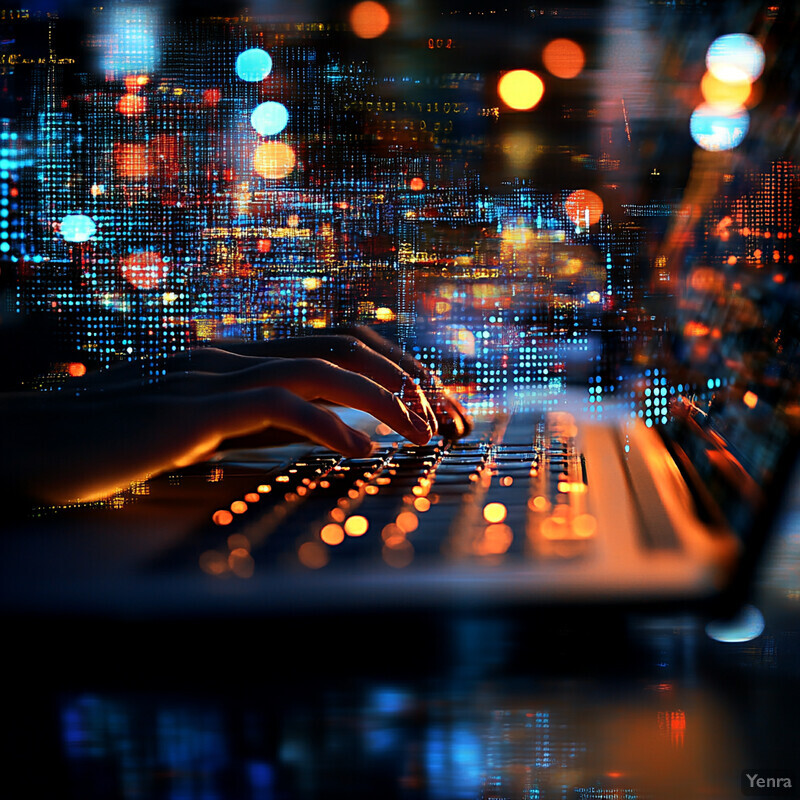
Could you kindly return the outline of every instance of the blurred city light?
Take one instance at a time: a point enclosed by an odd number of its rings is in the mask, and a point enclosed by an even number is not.
[[[750,35],[738,33],[721,36],[714,40],[708,49],[706,57],[706,64],[710,72],[721,81],[731,82],[735,83],[744,80],[751,82],[755,81],[763,72],[765,61],[764,50],[758,41]]]
[[[535,73],[522,69],[518,69],[505,73],[498,82],[498,93],[503,102],[512,109],[521,110],[529,110],[538,104],[544,93],[544,85],[542,81]]]
[[[251,48],[242,52],[236,57],[235,68],[237,76],[247,82],[259,82],[269,75],[272,68],[272,59],[269,53],[259,48]]]

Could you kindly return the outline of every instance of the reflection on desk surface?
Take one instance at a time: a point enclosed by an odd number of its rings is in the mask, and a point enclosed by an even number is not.
[[[730,644],[711,640],[695,620],[676,619],[632,625],[627,632],[596,630],[593,635],[528,626],[527,655],[511,669],[505,651],[519,644],[522,629],[493,620],[455,622],[448,630],[452,664],[439,670],[424,666],[431,662],[423,637],[409,659],[421,667],[407,671],[400,653],[373,650],[366,637],[359,652],[343,634],[341,651],[301,629],[288,641],[270,627],[247,624],[253,644],[244,648],[228,624],[209,631],[204,647],[227,647],[227,665],[220,669],[199,657],[172,661],[157,637],[146,654],[99,646],[87,665],[63,683],[60,670],[47,685],[25,692],[32,678],[21,681],[6,707],[18,735],[15,743],[31,784],[75,798],[196,798],[228,800],[278,798],[430,798],[614,800],[739,797],[742,771],[792,770],[800,739],[791,713],[800,700],[800,638],[795,631],[768,628],[752,641]],[[291,659],[305,641],[311,644],[295,666]],[[102,673],[109,666],[124,677]]]
[[[67,779],[81,797],[273,798],[278,797],[568,798],[579,800],[737,796],[741,770],[766,764],[754,732],[730,697],[678,682],[626,684],[598,682],[526,686],[517,691],[495,684],[457,684],[425,690],[403,684],[381,683],[325,691],[315,686],[288,701],[269,695],[254,699],[245,686],[236,701],[188,701],[183,697],[139,697],[81,693],[66,697],[60,707],[60,730]],[[792,766],[784,752],[783,768]]]

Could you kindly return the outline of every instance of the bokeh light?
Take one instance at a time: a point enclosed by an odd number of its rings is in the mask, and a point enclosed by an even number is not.
[[[368,521],[364,516],[356,515],[348,518],[344,525],[344,530],[349,536],[356,537],[360,536],[367,532],[369,525]]]
[[[534,107],[542,98],[544,91],[544,84],[536,74],[527,70],[519,69],[505,73],[498,82],[498,93],[502,101],[511,108],[518,110],[528,110]]]
[[[113,79],[130,75],[140,75],[150,73],[156,65],[159,56],[160,30],[160,10],[154,5],[126,3],[110,8],[105,17],[102,45],[101,67],[108,77]]]
[[[115,159],[115,164],[118,174],[122,177],[137,179],[142,179],[147,177],[149,173],[149,161],[146,145],[138,143],[115,143],[114,149]]]
[[[129,116],[135,116],[143,114],[146,109],[146,99],[140,95],[128,93],[122,96],[117,105],[117,110],[124,115]]]
[[[152,251],[141,251],[129,254],[121,263],[121,271],[124,278],[136,288],[145,290],[155,288],[162,284],[166,277],[168,268],[162,259],[159,253]]]
[[[701,91],[706,103],[724,113],[728,114],[737,110],[745,104],[751,93],[751,83],[746,80],[742,80],[730,82],[721,80],[708,70],[701,79]]]
[[[402,531],[407,534],[412,532],[417,529],[419,522],[417,515],[409,511],[404,511],[397,515],[395,522],[396,526]]]
[[[749,35],[740,33],[721,36],[714,40],[708,49],[706,57],[706,64],[709,70],[720,80],[728,82],[735,82],[745,80],[752,82],[758,78],[763,71],[765,60],[763,48],[756,39]]]
[[[66,241],[75,242],[84,242],[91,238],[96,232],[96,224],[92,218],[83,214],[71,214],[65,216],[62,220],[60,226],[60,232],[62,236]]]
[[[127,75],[123,81],[127,93],[136,93],[150,81],[147,75]]]
[[[412,178],[409,182],[409,188],[413,191],[421,191],[425,188],[425,184],[424,180],[420,177],[417,176]]]
[[[565,209],[568,216],[576,225],[588,226],[598,223],[603,212],[603,203],[601,198],[595,193],[591,191],[581,189],[573,192],[568,196],[565,202]]]
[[[726,114],[721,112],[713,106],[704,103],[697,107],[690,118],[690,132],[693,139],[702,149],[713,152],[722,151],[734,148],[742,142],[749,128],[749,115],[747,111],[742,109],[732,114]]]
[[[345,535],[343,528],[339,525],[335,523],[329,523],[323,527],[320,533],[321,540],[327,544],[334,546],[340,544],[344,541]]]
[[[385,562],[390,566],[399,569],[403,568],[409,565],[413,559],[414,555],[414,549],[412,544],[404,539],[395,539],[390,542],[388,540],[382,549],[382,556]]]
[[[474,552],[478,555],[484,556],[497,555],[501,555],[508,550],[513,540],[513,533],[511,529],[508,525],[496,523],[491,524],[486,527],[482,536],[475,541],[474,546]]]
[[[212,516],[213,522],[217,525],[223,526],[231,523],[233,519],[231,512],[226,509],[222,509],[214,512]]]
[[[311,569],[318,569],[324,567],[328,562],[330,557],[327,548],[322,543],[310,541],[302,544],[298,549],[298,558],[303,565]]]
[[[529,130],[515,130],[506,132],[502,135],[502,149],[510,167],[521,174],[530,170],[537,155],[537,146],[540,144]]]
[[[497,502],[491,502],[486,505],[483,510],[483,516],[486,521],[490,523],[499,523],[503,521],[508,513],[506,507],[503,503]]]
[[[367,39],[377,38],[387,31],[391,20],[389,13],[383,5],[372,0],[364,0],[353,7],[350,13],[350,24],[354,34],[360,38]]]
[[[269,53],[259,48],[251,48],[244,51],[238,55],[235,64],[235,69],[238,77],[247,82],[257,82],[263,80],[270,72],[272,68],[272,60]]]
[[[296,162],[296,157],[293,149],[284,143],[275,141],[269,141],[258,146],[255,151],[253,165],[256,172],[266,179],[277,180],[284,178],[294,169]]]
[[[745,605],[734,619],[714,621],[707,623],[705,630],[708,636],[717,641],[727,643],[740,643],[750,641],[760,636],[764,630],[765,622],[762,613],[755,607],[751,605]]]
[[[502,76],[497,84],[497,92],[502,100],[509,108],[513,108],[519,111],[526,111],[532,108],[541,100],[544,93],[544,85],[540,77],[526,69],[515,69]]]
[[[581,47],[572,40],[561,38],[549,42],[545,47],[542,54],[544,66],[554,76],[565,79],[571,79],[580,74],[585,64],[585,56]]]
[[[262,136],[270,136],[275,135],[283,131],[287,124],[289,116],[288,111],[284,105],[280,103],[272,101],[268,101],[260,104],[253,111],[251,115],[251,123],[254,129]]]
[[[208,574],[218,576],[226,573],[229,569],[227,559],[220,553],[216,551],[210,550],[202,553],[199,559],[199,564],[201,569]]]

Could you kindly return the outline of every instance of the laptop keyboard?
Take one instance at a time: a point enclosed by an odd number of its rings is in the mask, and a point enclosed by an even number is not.
[[[201,535],[202,545],[196,563],[209,574],[249,576],[258,564],[301,569],[331,569],[365,559],[381,560],[395,569],[440,560],[495,564],[515,559],[578,558],[588,553],[597,523],[584,509],[588,486],[585,462],[575,446],[576,426],[570,414],[549,412],[509,431],[503,418],[479,426],[468,439],[452,442],[440,439],[423,446],[383,439],[368,458],[348,459],[320,447],[264,475],[263,480],[227,507],[214,510],[211,523]]]

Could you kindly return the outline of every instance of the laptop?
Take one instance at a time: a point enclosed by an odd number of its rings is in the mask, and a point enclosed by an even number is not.
[[[708,603],[735,606],[745,596],[795,467],[798,407],[796,287],[782,261],[768,262],[767,222],[744,243],[766,249],[760,268],[744,263],[696,274],[694,305],[677,307],[675,325],[683,341],[615,378],[615,402],[599,404],[558,389],[540,411],[520,393],[510,393],[495,411],[478,402],[475,431],[463,440],[412,447],[369,418],[351,419],[376,439],[372,456],[354,460],[312,447],[221,453],[209,462],[138,484],[108,501],[84,507],[34,509],[28,518],[8,522],[0,557],[0,604],[9,613],[97,615],[111,618],[339,612],[371,608],[413,609],[582,606],[606,603],[635,607]],[[563,250],[564,232],[544,229],[538,195],[521,192],[505,201],[507,221],[522,215],[541,238],[539,249],[518,250],[534,237],[509,227],[504,238],[489,235],[487,204],[477,202],[468,249],[444,245],[466,218],[458,207],[440,218],[434,196],[402,218],[441,221],[440,261],[458,266],[461,252],[475,252],[471,267],[490,276],[511,252],[523,283],[539,270],[542,252],[556,253],[547,273],[563,295],[575,290],[582,264],[593,282],[602,271],[585,252]],[[617,250],[606,248],[610,271],[613,257],[625,259],[626,271],[644,248],[631,222],[640,211],[666,217],[661,206],[625,205]],[[765,187],[791,198],[793,169],[780,169],[739,208],[740,215],[779,206]],[[740,224],[727,215],[703,240],[703,259],[732,264],[708,249]],[[773,221],[784,237],[773,253],[790,260],[791,212]],[[422,309],[405,297],[397,329],[410,327]],[[263,229],[299,247],[294,214],[288,228]],[[616,165],[609,126],[598,171]],[[403,268],[411,269],[426,259],[423,235]],[[599,309],[605,284],[587,282],[583,288]],[[627,132],[617,140],[632,142],[625,101],[615,123]],[[133,182],[143,177],[124,160],[117,159],[117,170]],[[257,251],[265,256],[283,240],[258,239]],[[125,302],[109,293],[101,301],[122,314]],[[242,93],[254,81],[225,72]],[[717,202],[696,189],[685,202]],[[412,199],[426,182],[417,176],[408,183]],[[205,109],[218,103],[214,88],[202,96]],[[585,218],[570,219],[578,231],[591,223],[588,205]],[[488,125],[494,108],[477,111],[481,125]],[[576,149],[569,164],[592,166]],[[84,231],[67,229],[73,243],[85,242]],[[697,185],[718,185],[700,168]],[[557,174],[558,196],[565,194],[566,177]],[[92,184],[92,196],[103,197],[104,184]],[[347,302],[359,306],[355,281]],[[496,297],[487,290],[475,309]],[[194,96],[176,84],[175,97]],[[519,150],[513,135],[503,150]],[[720,180],[734,179],[719,165]],[[145,101],[128,109],[135,118]],[[689,227],[677,229],[687,242]],[[665,137],[670,154],[677,143]]]
[[[566,391],[540,412],[512,394],[506,410],[478,415],[473,433],[458,442],[436,437],[425,446],[411,445],[367,414],[339,409],[346,422],[370,433],[376,443],[371,456],[353,460],[312,445],[218,453],[210,461],[133,486],[124,494],[90,507],[38,509],[3,541],[2,602],[5,612],[133,618],[313,614],[384,609],[424,611],[458,609],[586,607],[607,604],[637,609],[685,606],[733,610],[744,601],[795,469],[797,404],[791,291],[761,296],[762,326],[784,342],[779,352],[762,359],[760,384],[751,358],[748,385],[735,375],[673,385],[679,364],[644,370],[630,380],[669,412],[665,426],[630,411],[628,402],[607,403],[603,417]],[[755,282],[745,293],[764,290]]]

